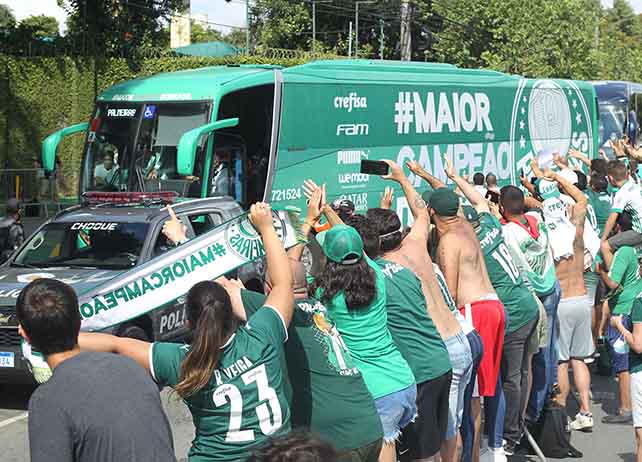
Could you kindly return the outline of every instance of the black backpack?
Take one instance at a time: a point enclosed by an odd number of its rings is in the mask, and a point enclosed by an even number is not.
[[[550,400],[543,410],[539,420],[530,429],[533,437],[546,457],[555,458],[579,458],[584,457],[582,453],[571,445],[570,441],[571,437],[570,422],[565,409],[554,401]]]

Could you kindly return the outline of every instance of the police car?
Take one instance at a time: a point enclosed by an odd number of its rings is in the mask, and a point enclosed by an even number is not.
[[[15,312],[16,300],[22,288],[36,278],[54,278],[70,284],[80,295],[112,278],[173,248],[161,231],[163,224],[170,217],[165,207],[176,199],[176,194],[172,192],[150,193],[85,193],[83,204],[64,210],[38,228],[0,269],[0,382],[18,382],[31,381],[26,362],[22,356]],[[118,335],[146,340],[173,341],[184,341],[187,331],[183,298],[177,301],[120,325],[112,331]],[[178,218],[186,225],[188,238],[198,236],[243,213],[241,207],[229,197],[213,197],[174,203],[172,207]],[[248,264],[238,269],[233,276],[238,277],[250,287],[260,289],[260,264]]]

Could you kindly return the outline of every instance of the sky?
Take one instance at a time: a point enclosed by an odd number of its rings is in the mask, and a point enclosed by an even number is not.
[[[209,22],[212,27],[228,32],[231,27],[245,27],[245,0],[232,0],[228,3],[224,0],[191,0],[191,14],[206,14]],[[57,6],[57,0],[0,0],[0,4],[8,5],[12,10],[18,21],[32,15],[43,14],[56,17],[61,25],[61,33],[64,33],[66,15],[64,10]],[[628,0],[637,13],[642,13],[642,0]],[[613,0],[602,0],[602,4],[606,7],[612,6]]]
[[[212,27],[228,32],[230,27],[243,27],[245,24],[245,0],[231,0],[229,3],[224,0],[191,0],[191,10],[192,14],[207,14],[208,21]],[[66,14],[64,10],[57,5],[57,0],[0,0],[0,4],[6,4],[13,12],[18,21],[32,15],[38,15],[42,14],[55,17],[59,21],[61,34],[65,32],[65,22]]]

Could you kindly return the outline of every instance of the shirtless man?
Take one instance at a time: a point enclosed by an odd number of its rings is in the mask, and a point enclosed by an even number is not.
[[[474,327],[481,335],[484,353],[480,364],[478,376],[479,395],[489,397],[495,396],[503,347],[505,317],[504,308],[491,283],[488,275],[479,241],[472,227],[466,219],[458,216],[459,206],[459,197],[448,188],[441,188],[434,191],[428,201],[429,213],[436,227],[439,240],[437,251],[438,263],[444,274],[448,286],[461,312],[468,319],[472,318]],[[497,423],[503,423],[503,415],[499,416],[496,409],[486,409],[487,423],[494,433]],[[493,400],[499,408],[499,400]]]
[[[441,457],[444,462],[456,462],[456,436],[463,418],[464,394],[472,373],[473,358],[467,335],[479,335],[473,331],[464,331],[444,300],[426,247],[431,223],[425,204],[408,179],[399,165],[389,160],[384,160],[390,167],[390,174],[384,178],[398,183],[404,192],[415,221],[409,232],[404,235],[399,218],[394,211],[382,208],[370,209],[366,219],[372,226],[363,226],[363,231],[356,227],[366,243],[366,252],[382,268],[385,275],[388,300],[387,307],[389,328],[398,346],[416,330],[415,339],[420,342],[414,349],[419,358],[431,365],[421,377],[421,370],[414,371],[418,386],[418,406],[419,416],[415,423],[403,430],[413,460],[426,460],[434,455],[441,444]],[[439,380],[428,370],[439,367],[445,361],[452,365],[451,380],[442,388]],[[406,358],[413,368],[413,360]]]
[[[549,170],[542,172],[534,161],[531,166],[535,175],[542,180],[557,182],[560,188],[575,201],[570,213],[570,221],[575,227],[574,236],[569,236],[573,241],[573,255],[561,259],[555,263],[557,277],[560,283],[562,296],[558,308],[558,316],[560,329],[559,340],[559,355],[558,378],[560,393],[556,400],[565,407],[570,388],[569,381],[569,362],[572,362],[574,381],[580,396],[580,410],[570,427],[575,430],[592,431],[593,421],[589,403],[590,381],[590,374],[584,359],[593,355],[594,347],[592,339],[591,320],[592,302],[588,297],[584,281],[584,229],[588,200],[580,190],[560,175]]]

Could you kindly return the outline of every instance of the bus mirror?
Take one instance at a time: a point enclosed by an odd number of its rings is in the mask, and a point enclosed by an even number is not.
[[[179,142],[177,152],[177,170],[179,175],[184,176],[188,176],[193,175],[195,164],[196,151],[198,147],[201,137],[214,131],[219,129],[237,126],[239,122],[239,118],[230,118],[203,125],[187,132],[182,135]]]
[[[55,161],[57,148],[62,139],[68,136],[82,131],[86,131],[89,126],[88,122],[81,123],[66,127],[48,136],[42,143],[42,164],[45,171],[53,171],[55,167]]]

